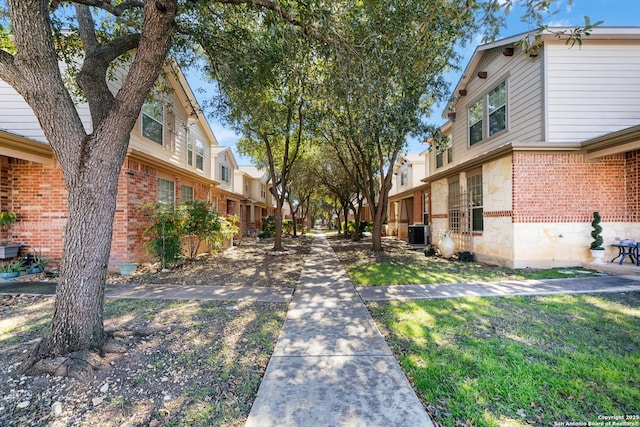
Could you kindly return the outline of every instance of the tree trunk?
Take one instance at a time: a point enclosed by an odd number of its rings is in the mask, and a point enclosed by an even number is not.
[[[60,72],[52,37],[49,16],[49,1],[24,1],[12,0],[9,4],[16,44],[16,54],[12,58],[5,50],[0,57],[0,76],[17,90],[33,110],[63,172],[68,195],[68,214],[61,267],[50,333],[43,339],[22,367],[24,372],[42,359],[79,353],[86,355],[92,350],[100,349],[104,341],[103,318],[104,290],[111,243],[119,173],[125,158],[130,135],[146,96],[160,72],[170,46],[175,27],[176,0],[145,2],[142,17],[142,36],[121,88],[113,99],[103,100],[104,92],[87,86],[84,91],[92,113],[93,134],[87,135],[71,97],[65,87]],[[88,59],[81,68],[85,78],[93,77],[95,84],[106,85],[106,68]],[[84,57],[103,54],[114,59],[131,48],[136,37],[124,44],[113,43],[105,51],[87,50]],[[83,44],[99,43],[92,37],[91,21],[85,13],[82,20]],[[88,364],[87,357],[67,357],[70,365],[83,359]],[[78,371],[91,372],[79,362]],[[107,108],[95,107],[102,103],[109,103]]]
[[[105,340],[102,321],[105,282],[112,238],[112,227],[116,203],[118,175],[124,158],[124,153],[120,153],[115,161],[90,161],[91,167],[86,168],[77,175],[68,180],[69,196],[69,216],[66,227],[64,250],[60,271],[60,279],[57,286],[55,305],[51,332],[40,344],[37,350],[37,359],[56,357],[74,352],[100,349]],[[127,146],[126,141],[113,146]]]
[[[283,229],[282,224],[283,221],[282,216],[282,208],[284,204],[284,200],[278,196],[276,204],[276,209],[274,213],[275,226],[274,237],[274,244],[273,251],[283,251],[282,240],[282,233]]]

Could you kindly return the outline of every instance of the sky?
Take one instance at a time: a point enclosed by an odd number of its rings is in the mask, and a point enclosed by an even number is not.
[[[584,25],[584,16],[589,16],[592,23],[598,21],[604,21],[600,26],[640,26],[640,0],[574,0],[570,6],[568,0],[559,0],[554,3],[551,10],[558,12],[548,17],[545,22],[551,26],[571,27]],[[212,115],[212,111],[205,109],[204,113],[218,141],[219,145],[232,147],[237,160],[240,165],[247,165],[252,164],[251,159],[240,155],[234,147],[240,137],[229,128],[224,126],[219,119]],[[198,71],[185,70],[186,77],[193,92],[201,106],[205,105],[207,100],[211,98],[215,89],[214,85],[206,81]],[[507,19],[507,28],[502,30],[499,38],[505,38],[530,30],[526,24],[520,21],[521,12],[517,9],[513,9]],[[481,35],[474,37],[474,41],[458,52],[464,56],[460,66],[464,70],[475,49],[481,42]],[[441,116],[445,105],[439,105],[434,108],[433,114],[427,121],[435,125],[442,125],[445,121]],[[426,147],[420,141],[410,138],[406,152],[412,153],[421,153]],[[452,89],[459,81],[462,71],[447,72],[446,78]]]

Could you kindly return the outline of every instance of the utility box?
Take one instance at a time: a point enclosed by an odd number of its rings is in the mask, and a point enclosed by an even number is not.
[[[412,245],[425,245],[429,243],[429,226],[424,224],[414,224],[408,226],[408,243]]]

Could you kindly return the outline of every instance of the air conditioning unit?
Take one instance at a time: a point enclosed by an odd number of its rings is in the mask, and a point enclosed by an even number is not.
[[[414,245],[425,245],[429,243],[429,226],[424,224],[414,224],[408,226],[408,243]]]

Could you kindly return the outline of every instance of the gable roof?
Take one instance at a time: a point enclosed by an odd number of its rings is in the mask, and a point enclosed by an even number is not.
[[[512,47],[518,42],[527,38],[531,41],[539,30],[533,30],[521,33],[506,38],[483,44],[477,46],[462,74],[458,82],[452,91],[452,99],[446,104],[442,114],[442,118],[447,118],[447,114],[455,107],[455,96],[460,90],[464,90],[473,76],[474,71],[487,51],[502,47],[503,48]],[[596,27],[590,31],[590,35],[583,38],[583,41],[594,40],[636,40],[640,39],[640,27]],[[542,31],[542,38],[543,42],[553,40],[562,41],[557,34],[565,33],[569,33],[574,29],[571,27],[551,27]]]
[[[223,153],[227,154],[227,158],[229,159],[232,166],[234,170],[238,168],[238,165],[232,150],[230,147],[224,146],[212,146],[211,149],[211,153],[212,157],[216,157]]]

